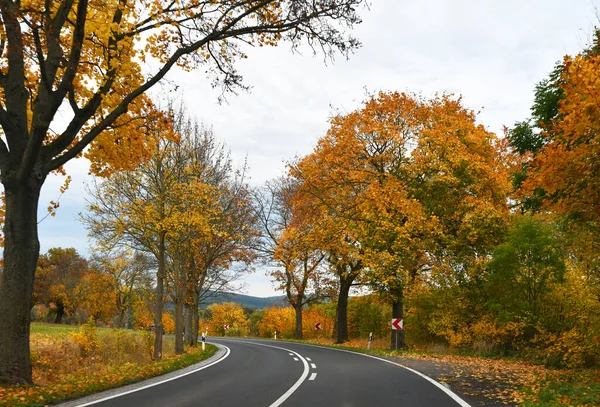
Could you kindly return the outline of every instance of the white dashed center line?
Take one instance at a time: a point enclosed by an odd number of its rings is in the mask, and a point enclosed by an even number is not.
[[[314,371],[309,378],[308,380],[311,381],[315,379],[317,375],[316,371],[315,373]]]
[[[294,360],[296,361],[300,360],[298,358],[294,357]]]
[[[311,359],[307,357],[306,359],[307,361],[311,361]]]
[[[311,367],[314,369],[316,369],[316,364],[315,363],[311,363]]]

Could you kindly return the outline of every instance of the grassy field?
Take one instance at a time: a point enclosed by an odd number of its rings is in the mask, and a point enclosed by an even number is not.
[[[191,365],[212,356],[217,348],[208,344],[206,351],[196,348],[191,348],[181,355],[174,355],[174,342],[172,338],[165,338],[163,349],[163,358],[160,362],[151,360],[154,338],[150,332],[100,328],[87,324],[81,327],[61,325],[33,323],[31,327],[31,349],[34,386],[18,386],[0,387],[0,406],[41,406],[120,386],[163,374]]]

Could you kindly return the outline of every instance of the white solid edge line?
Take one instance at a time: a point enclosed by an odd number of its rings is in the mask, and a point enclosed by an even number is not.
[[[315,379],[317,375],[317,373],[315,372],[313,372],[308,380],[311,381]]]
[[[350,353],[372,358],[381,361],[395,365],[405,369],[423,378],[431,383],[437,387],[445,393],[451,398],[458,404],[462,407],[473,407],[462,399],[456,394],[446,387],[440,383],[426,375],[413,369],[398,363],[389,360],[374,356],[362,353],[346,350],[314,345],[310,344],[306,344],[295,342],[290,342],[297,344],[306,346],[317,347],[323,349],[327,349],[337,351]]]
[[[298,353],[292,350],[286,348],[243,340],[235,340],[235,342],[241,342],[246,343],[273,348],[286,351],[292,353],[298,357],[302,361],[304,368],[304,370],[300,378],[280,397],[273,403],[268,407],[278,407],[294,393],[307,378],[309,371],[309,367],[308,363],[305,358]]]
[[[226,351],[225,355],[213,362],[199,368],[164,380],[157,382],[124,392],[93,401],[83,404],[78,405],[75,407],[83,407],[95,404],[119,397],[142,390],[162,384],[197,372],[207,368],[216,364],[222,361],[228,357],[230,353],[230,349],[224,345],[218,345],[224,347]]]

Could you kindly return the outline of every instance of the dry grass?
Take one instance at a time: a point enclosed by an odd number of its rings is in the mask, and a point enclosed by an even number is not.
[[[196,362],[214,354],[216,348],[210,347],[204,352],[194,349],[183,355],[174,355],[174,344],[172,339],[165,340],[163,350],[163,361],[152,361],[151,357],[153,348],[154,338],[150,332],[95,328],[88,325],[80,328],[44,325],[32,327],[31,348],[34,386],[18,386],[0,387],[0,406],[42,405],[95,392],[129,383],[168,372]]]

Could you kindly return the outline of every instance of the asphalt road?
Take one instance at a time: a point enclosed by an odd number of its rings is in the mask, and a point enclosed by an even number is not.
[[[171,377],[169,381],[155,380],[155,384],[140,390],[128,388],[129,393],[120,396],[118,390],[103,396],[68,403],[69,406],[128,407],[141,406],[157,407],[214,406],[274,407],[280,405],[288,407],[299,406],[338,406],[343,407],[366,406],[413,406],[452,407],[469,405],[443,386],[395,364],[380,359],[353,353],[293,343],[250,339],[210,338],[210,342],[224,346],[222,356],[218,362],[178,378]],[[148,386],[142,382],[137,388]]]

